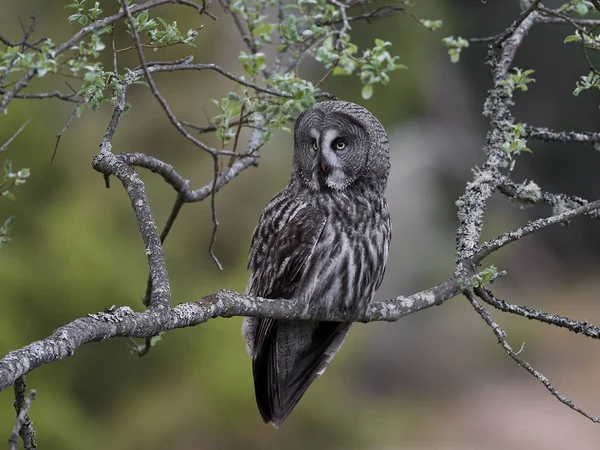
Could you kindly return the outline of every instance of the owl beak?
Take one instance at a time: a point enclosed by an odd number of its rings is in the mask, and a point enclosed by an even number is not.
[[[322,160],[321,163],[321,168],[324,173],[327,173],[327,169],[325,164]]]

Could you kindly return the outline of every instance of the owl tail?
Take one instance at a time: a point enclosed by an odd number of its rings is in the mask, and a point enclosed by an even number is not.
[[[255,350],[253,369],[256,399],[261,416],[266,423],[272,423],[277,429],[292,411],[308,388],[315,380],[321,376],[343,343],[351,327],[351,323],[325,322],[277,321],[265,319],[265,322],[259,324],[258,329],[262,331],[259,344]]]

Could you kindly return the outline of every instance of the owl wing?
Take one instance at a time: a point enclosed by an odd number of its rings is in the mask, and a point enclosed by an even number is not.
[[[304,267],[312,254],[326,224],[326,218],[315,208],[308,204],[301,204],[286,213],[276,212],[269,207],[261,217],[260,224],[254,233],[248,267],[252,270],[252,274],[248,291],[252,295],[267,298],[289,298],[293,297],[299,284]]]
[[[253,370],[256,398],[259,410],[264,420],[278,427],[291,412],[312,382],[321,375],[341,345],[350,328],[348,323],[294,321],[259,319],[255,326],[253,349]],[[268,208],[254,236],[249,266],[253,271],[249,292],[254,295],[270,298],[292,298],[296,294],[306,267],[309,263],[326,224],[326,218],[310,205],[302,205],[289,216],[288,220],[278,229],[272,224],[279,222],[281,218],[270,217]],[[273,208],[280,211],[286,208]],[[275,231],[269,235],[270,230]]]

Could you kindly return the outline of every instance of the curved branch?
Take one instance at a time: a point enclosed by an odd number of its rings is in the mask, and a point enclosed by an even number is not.
[[[182,194],[185,202],[190,203],[198,202],[203,200],[211,195],[213,183],[212,181],[206,185],[196,190],[191,189],[189,181],[180,176],[171,165],[151,156],[141,153],[123,153],[116,156],[129,165],[142,167],[147,169],[162,176],[165,181],[175,189],[178,193]],[[241,155],[239,159],[234,162],[231,167],[221,174],[217,179],[216,191],[217,191],[236,177],[249,167],[256,164],[258,160],[258,156],[252,148],[249,148],[247,153]]]

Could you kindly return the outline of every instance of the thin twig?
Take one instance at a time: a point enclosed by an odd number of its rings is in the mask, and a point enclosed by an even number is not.
[[[600,199],[583,206],[560,213],[546,218],[542,218],[531,221],[525,225],[514,230],[504,233],[500,236],[490,241],[483,243],[480,250],[473,259],[475,261],[480,261],[494,252],[510,243],[544,228],[558,224],[567,222],[571,219],[582,215],[596,212],[600,207]]]
[[[8,147],[18,135],[22,132],[25,127],[29,124],[30,120],[27,120],[2,146],[0,146],[0,153],[6,150]]]
[[[113,70],[116,75],[118,72],[118,57],[116,48],[115,44],[114,27],[110,33],[111,37],[111,44],[113,59]]]
[[[340,61],[340,59],[339,58],[334,61],[334,62],[330,68],[319,81],[315,84],[315,88],[319,88],[324,82],[333,72],[338,65]]]
[[[245,103],[243,103],[240,109],[240,116],[237,122],[238,122],[233,144],[232,150],[235,154],[237,152],[238,142],[239,142],[239,138],[241,131],[242,125],[244,121]],[[235,160],[235,156],[232,156],[229,161],[228,166],[228,168],[231,168]]]
[[[506,340],[506,334],[498,324],[493,321],[488,311],[479,304],[470,291],[465,291],[465,295],[473,307],[492,330],[498,339],[500,343],[506,352],[516,363],[522,367],[543,384],[550,393],[562,403],[595,423],[600,423],[600,419],[584,411],[578,407],[569,399],[554,388],[546,376],[532,367],[529,363],[521,358],[518,353],[513,350]]]
[[[51,92],[30,94],[21,94],[15,93],[11,98],[24,99],[40,99],[57,98],[64,101],[73,102],[80,102],[76,98],[76,94],[65,94],[59,91],[55,91]],[[11,92],[4,89],[0,87],[0,94],[5,95]]]
[[[73,110],[71,115],[67,122],[63,128],[56,136],[56,140],[54,148],[51,159],[50,164],[53,164],[53,162],[57,153],[58,148],[60,140],[61,140],[62,136],[67,130],[76,116],[78,107]]]
[[[218,126],[214,124],[206,126],[201,126],[185,120],[179,120],[183,125],[193,129],[200,133],[204,133],[213,132],[217,130]],[[246,125],[250,122],[246,121],[241,122],[237,120],[234,120],[229,123],[230,127],[241,125]]]
[[[586,321],[575,321],[567,317],[558,316],[524,306],[516,305],[509,303],[494,296],[491,291],[483,288],[475,288],[474,292],[480,299],[494,307],[504,312],[521,316],[530,320],[534,320],[551,325],[567,329],[575,333],[580,333],[588,337],[596,339],[600,339],[600,328],[591,324]]]
[[[510,37],[511,37],[523,22],[525,20],[537,9],[539,5],[541,0],[533,0],[527,9],[525,9],[510,27],[506,29],[494,43],[494,45],[498,48]]]
[[[211,257],[214,261],[219,269],[224,270],[219,260],[214,252],[214,246],[216,239],[216,235],[219,224],[217,219],[215,201],[217,189],[217,184],[219,176],[219,171],[218,156],[214,154],[213,158],[213,162],[214,176],[212,185],[211,196],[211,213],[212,217],[213,227],[209,249],[209,253]]]

